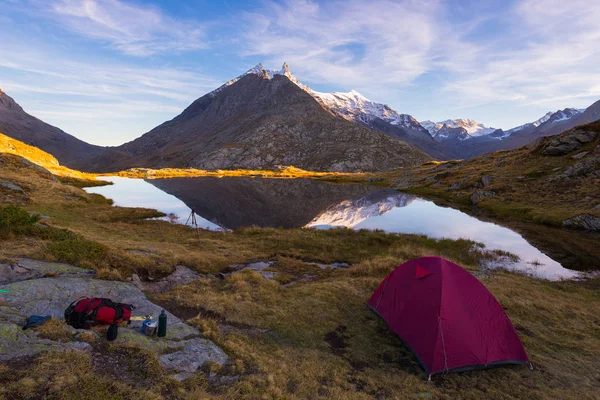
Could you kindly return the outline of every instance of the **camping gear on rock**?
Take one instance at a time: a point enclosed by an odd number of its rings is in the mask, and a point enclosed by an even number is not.
[[[424,257],[408,261],[394,269],[380,284],[368,302],[370,308],[382,317],[393,331],[400,336],[416,356],[430,378],[434,374],[466,371],[507,364],[531,365],[525,350],[510,321],[499,302],[478,279],[461,267],[441,257]]]
[[[67,323],[77,329],[88,329],[94,326],[107,326],[105,325],[115,326],[122,322],[130,323],[131,314],[131,310],[135,308],[133,305],[118,303],[106,298],[84,298],[73,302],[65,311],[64,315]],[[109,334],[114,336],[113,341],[119,331],[113,328],[107,332],[107,340]]]
[[[167,326],[167,316],[165,311],[164,308],[159,316],[158,331],[158,336],[160,337],[164,337],[166,336]]]
[[[157,328],[157,322],[149,322],[146,326],[144,332],[146,335],[151,337],[156,335],[158,329]]]
[[[142,324],[140,331],[141,333],[145,333],[146,328],[148,324],[152,322],[152,316],[146,316],[144,322]]]
[[[26,323],[23,327],[23,331],[24,330],[31,328],[40,326],[51,319],[52,317],[49,315],[42,316],[36,315],[32,315],[27,318],[27,322]]]

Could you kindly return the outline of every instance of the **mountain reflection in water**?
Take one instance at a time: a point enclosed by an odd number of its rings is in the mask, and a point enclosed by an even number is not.
[[[292,228],[305,227],[315,228],[346,227],[354,229],[377,229],[393,233],[410,233],[426,235],[433,238],[468,239],[483,243],[490,250],[499,249],[518,255],[521,261],[505,266],[551,279],[576,277],[577,272],[563,268],[559,263],[532,245],[517,232],[496,224],[479,220],[458,210],[439,206],[432,202],[414,196],[363,184],[338,185],[309,179],[268,179],[241,177],[212,177],[141,180],[111,177],[106,179],[115,183],[111,186],[89,188],[85,190],[105,195],[115,200],[115,205],[149,207],[168,213],[175,209],[180,223],[184,223],[193,208],[199,217],[199,226],[214,230],[221,228],[232,229],[251,226]]]
[[[349,199],[357,199],[381,189],[370,185],[335,185],[308,179],[266,179],[242,177],[230,178],[202,177],[204,178],[175,178],[146,180],[151,184],[181,200],[202,217],[220,226],[231,229],[248,226],[293,228],[304,226],[330,207]]]

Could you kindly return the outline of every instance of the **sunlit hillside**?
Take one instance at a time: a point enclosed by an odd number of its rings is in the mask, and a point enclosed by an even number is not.
[[[33,163],[45,168],[54,174],[60,176],[87,179],[94,179],[94,175],[70,169],[60,165],[59,161],[52,155],[39,149],[39,148],[29,145],[0,133],[0,153],[7,153],[20,156]]]

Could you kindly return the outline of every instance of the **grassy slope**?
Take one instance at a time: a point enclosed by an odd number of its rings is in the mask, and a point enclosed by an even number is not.
[[[430,178],[420,182],[410,191],[438,196],[458,203],[468,204],[471,196],[477,189],[475,185],[484,176],[491,176],[492,184],[484,190],[491,190],[497,193],[496,197],[486,198],[476,206],[499,216],[513,217],[543,224],[560,226],[565,219],[581,214],[591,214],[600,217],[600,209],[593,208],[600,202],[599,178],[593,174],[563,179],[549,180],[565,172],[568,168],[592,157],[599,158],[598,149],[600,145],[600,121],[570,130],[567,135],[579,129],[596,132],[595,140],[570,153],[560,156],[545,155],[540,151],[542,147],[555,137],[546,138],[532,148],[524,147],[514,150],[492,153],[463,162],[429,163],[411,170],[409,174],[415,177],[426,177]],[[590,153],[586,158],[576,159],[572,156],[586,151]],[[460,188],[456,190],[448,190],[449,185],[460,182]]]
[[[143,276],[162,276],[180,262],[203,273],[216,273],[230,264],[265,259],[278,262],[281,282],[269,281],[251,273],[236,274],[223,280],[201,280],[153,298],[193,324],[227,351],[233,360],[226,373],[239,375],[239,380],[223,386],[210,383],[204,375],[182,384],[170,380],[156,365],[156,359],[131,344],[109,347],[96,343],[96,352],[120,357],[119,369],[99,369],[85,354],[48,354],[0,367],[0,398],[78,397],[95,398],[208,398],[327,398],[350,399],[383,398],[554,398],[591,399],[596,396],[600,377],[600,287],[597,279],[584,282],[546,282],[501,271],[481,280],[501,302],[514,323],[537,370],[533,372],[518,366],[458,375],[438,376],[430,383],[410,352],[365,305],[376,286],[392,268],[407,259],[437,253],[475,270],[483,258],[495,256],[474,249],[468,241],[434,240],[419,236],[373,232],[258,229],[243,229],[230,234],[201,231],[199,238],[193,230],[159,221],[139,220],[156,214],[152,210],[116,208],[99,195],[89,195],[77,187],[56,182],[11,158],[0,169],[0,177],[23,186],[27,191],[20,200],[26,209],[50,216],[42,222],[52,227],[66,228],[80,235],[83,240],[103,246],[104,252],[85,252],[71,262],[95,268],[105,278],[120,279],[134,271]],[[26,256],[52,260],[70,256],[64,247],[76,242],[50,240],[36,234],[3,236],[0,258]],[[306,260],[322,262],[347,261],[354,265],[348,270],[324,271],[306,264]],[[316,275],[316,279],[286,287],[279,285],[308,273]],[[150,255],[130,254],[127,249],[150,250]],[[117,382],[111,382],[110,376],[118,377]]]
[[[89,180],[94,179],[94,175],[80,172],[60,165],[57,159],[49,153],[43,151],[36,147],[29,145],[0,133],[0,153],[3,153],[17,155],[26,159],[50,171],[55,175],[69,179],[84,179]]]

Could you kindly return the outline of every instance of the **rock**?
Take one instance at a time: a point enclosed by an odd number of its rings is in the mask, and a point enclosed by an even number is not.
[[[16,264],[0,264],[0,285],[42,277],[49,275],[77,275],[88,276],[94,274],[94,271],[79,268],[66,264],[46,262],[42,262],[23,258],[18,260]]]
[[[197,279],[208,277],[206,275],[202,275],[184,266],[178,265],[173,273],[164,278],[163,278],[156,282],[142,282],[137,274],[133,274],[131,278],[133,284],[141,290],[156,293],[162,293],[172,289],[178,286],[187,284]]]
[[[227,355],[217,346],[209,340],[201,338],[195,338],[184,341],[169,343],[169,349],[181,349],[177,351],[162,355],[159,359],[161,366],[166,369],[176,371],[179,373],[188,373],[193,374],[208,361],[212,361],[220,366],[224,365],[228,359]]]
[[[5,180],[0,180],[0,187],[3,187],[9,190],[22,193],[25,193],[24,189],[20,186],[12,182]]]
[[[249,269],[259,271],[265,269],[269,267],[274,263],[270,261],[268,262],[260,261],[262,262],[257,262],[248,264],[243,270]]]
[[[596,136],[596,133],[591,131],[587,131],[577,130],[572,135],[577,141],[583,144],[589,143],[590,142],[594,140]]]
[[[563,226],[570,228],[587,230],[594,231],[600,231],[600,218],[592,215],[586,214],[582,214],[563,221]]]
[[[588,151],[583,151],[585,152],[581,152],[570,157],[573,159],[580,159],[584,157],[591,152]]]
[[[464,178],[459,181],[452,183],[449,187],[448,185],[447,191],[452,191],[465,189],[465,188],[469,187],[469,178]]]
[[[483,188],[490,186],[492,183],[492,177],[487,175],[484,175],[480,180],[481,183]]]
[[[562,177],[566,177],[570,178],[575,177],[600,176],[600,158],[594,157],[579,162],[569,167],[562,173]]]
[[[542,149],[542,154],[552,156],[561,156],[581,148],[585,144],[594,140],[596,133],[591,131],[578,130],[571,133],[549,141]]]
[[[0,361],[6,361],[11,359],[34,355],[44,351],[76,350],[91,351],[91,346],[84,342],[69,342],[63,343],[41,338],[32,330],[23,330],[20,324],[8,323],[4,321],[0,323]]]
[[[481,190],[474,192],[470,199],[471,203],[475,205],[479,203],[483,198],[490,197],[495,197],[496,193],[492,191],[486,190]]]

